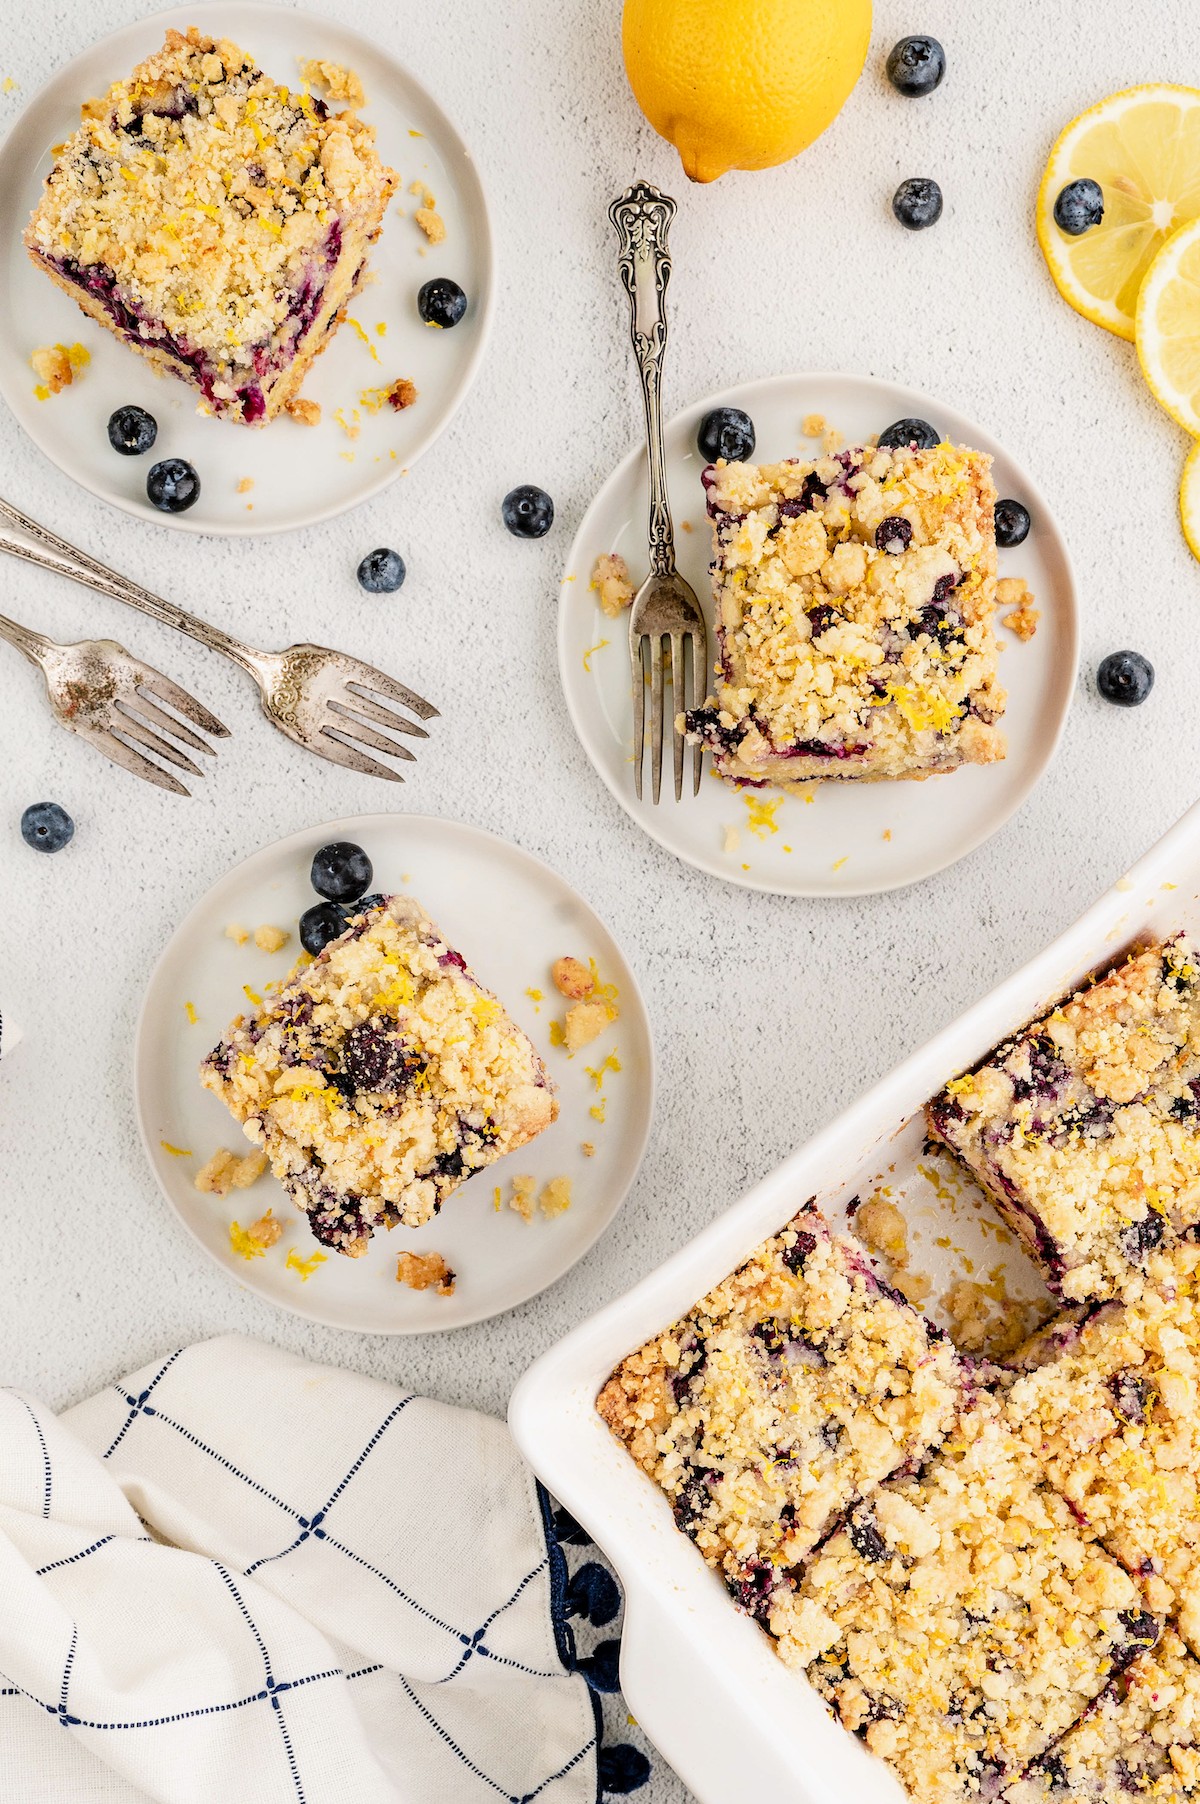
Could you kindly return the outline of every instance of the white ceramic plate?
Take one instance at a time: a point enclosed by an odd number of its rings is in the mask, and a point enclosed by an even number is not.
[[[223,876],[180,924],[153,972],[142,1006],[134,1053],[135,1106],[146,1154],[166,1198],[201,1246],[230,1276],[275,1303],[319,1322],[360,1332],[414,1333],[461,1326],[512,1308],[557,1280],[587,1251],[615,1215],[642,1160],[652,1113],[653,1063],[648,1018],[635,978],[613,938],[585,902],[560,876],[533,856],[481,830],[429,816],[367,815],[317,826],[267,847]],[[250,1150],[225,1107],[199,1084],[198,1065],[246,1003],[243,984],[257,992],[286,973],[297,950],[296,921],[314,901],[308,871],[316,848],[338,838],[364,845],[373,861],[376,888],[411,892],[539,1047],[558,1088],[560,1118],[535,1141],[466,1182],[425,1227],[378,1233],[364,1257],[354,1260],[332,1253],[306,1281],[285,1263],[292,1247],[302,1258],[319,1249],[303,1216],[268,1173],[251,1189],[220,1198],[196,1192],[192,1175],[218,1146]],[[549,981],[550,963],[566,953],[595,959],[602,979],[618,985],[620,1018],[600,1038],[572,1058],[550,1045],[550,1023],[566,1006]],[[512,1175],[570,1176],[573,1194],[569,1212],[525,1222],[506,1205]],[[441,1253],[458,1275],[452,1297],[415,1292],[395,1282],[396,1254],[402,1250]],[[254,1221],[270,1204],[285,1227],[284,1237],[264,1256],[247,1262],[231,1250],[229,1223]],[[225,937],[232,924],[283,926],[294,935],[288,946],[273,956]],[[588,1112],[598,1101],[592,1070],[615,1050],[621,1068],[603,1076],[606,1119],[600,1124]],[[504,1208],[494,1209],[495,1185],[503,1186]],[[540,1004],[526,993],[544,991]]]
[[[484,350],[493,300],[492,239],[479,175],[458,132],[431,96],[380,44],[336,22],[280,6],[220,0],[146,18],[102,40],[62,68],[17,119],[0,152],[0,392],[38,447],[84,488],[142,517],[187,531],[239,534],[278,531],[328,518],[368,498],[413,464],[444,428],[467,392]],[[238,42],[279,82],[299,83],[298,60],[316,57],[356,69],[368,97],[361,116],[376,127],[379,154],[403,178],[370,261],[377,278],[350,308],[367,341],[347,322],[313,366],[302,392],[322,406],[322,422],[312,429],[286,416],[255,430],[196,414],[197,391],[172,377],[161,377],[77,307],[29,262],[20,238],[52,161],[51,148],[76,129],[81,102],[100,93],[161,45],[167,27],[191,27]],[[201,497],[185,514],[165,515],[148,504],[144,484],[151,463],[169,455],[192,461],[201,477]],[[80,381],[46,401],[37,401],[29,358],[35,347],[82,342],[92,358]],[[422,324],[415,308],[418,288],[435,274],[453,276],[469,296],[468,312],[456,328],[438,331]],[[109,414],[125,402],[143,405],[158,419],[159,434],[151,455],[130,458],[114,452],[106,439]],[[362,391],[387,385],[400,376],[415,382],[420,398],[399,415],[388,406],[373,414],[358,406]],[[444,243],[431,247],[411,215],[420,202],[408,190],[414,180],[428,184],[448,230]],[[352,428],[357,408],[359,435],[352,441],[333,416],[340,408]]]
[[[820,454],[817,442],[801,437],[802,420],[819,413],[852,444],[904,417],[925,417],[951,439],[992,455],[998,492],[1025,502],[1034,524],[1024,546],[1000,553],[1000,574],[1026,578],[1042,616],[1035,638],[1024,645],[1004,629],[1000,677],[1008,692],[1007,761],[921,782],[825,783],[812,786],[812,803],[786,796],[773,811],[773,826],[760,818],[766,791],[736,789],[712,776],[707,757],[700,795],[674,803],[667,744],[662,802],[652,804],[647,747],[643,801],[634,797],[627,621],[606,618],[588,588],[598,554],[616,551],[626,559],[635,584],[647,574],[645,453],[638,447],[617,467],[594,499],[575,537],[560,590],[559,660],[568,709],[586,753],[617,800],[653,838],[690,864],[745,887],[792,895],[855,895],[896,888],[930,876],[973,850],[1003,824],[1024,800],[1054,755],[1069,708],[1079,658],[1075,587],[1068,551],[1044,499],[1020,466],[981,428],[944,404],[911,390],[866,376],[821,374],[778,377],[740,386],[697,402],[671,420],[664,435],[679,568],[705,605],[714,655],[709,575],[710,538],[700,477],[704,462],[694,443],[699,422],[713,406],[737,406],[750,413],[757,430],[756,458],[765,461]],[[729,827],[739,829],[736,849],[723,850]]]

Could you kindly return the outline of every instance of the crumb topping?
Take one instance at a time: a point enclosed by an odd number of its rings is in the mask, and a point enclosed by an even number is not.
[[[366,103],[365,92],[360,78],[354,70],[329,61],[318,59],[310,59],[299,62],[301,78],[312,86],[321,87],[332,100],[344,102],[355,108]]]
[[[266,1152],[256,1151],[240,1157],[226,1148],[218,1148],[196,1173],[193,1180],[195,1189],[201,1193],[225,1196],[233,1189],[245,1189],[257,1181],[266,1170],[268,1162]]]
[[[453,1296],[456,1283],[456,1274],[439,1253],[422,1254],[405,1251],[398,1254],[396,1278],[398,1282],[416,1291],[435,1288],[439,1296]]]
[[[264,924],[256,928],[253,936],[256,947],[271,954],[280,950],[289,942],[290,934],[276,925]]]
[[[996,678],[994,492],[988,457],[944,443],[931,451],[856,448],[810,461],[795,459],[772,465],[719,462],[705,472],[713,530],[720,682],[715,696],[687,716],[687,727],[711,746],[717,771],[730,777],[790,786],[820,776],[917,776],[1004,756],[1004,741],[995,726],[1006,700]]]
[[[589,587],[597,594],[600,606],[605,615],[614,618],[619,617],[633,602],[635,593],[626,562],[619,554],[604,553],[598,555]]]
[[[1019,578],[1003,578],[997,581],[996,590],[997,608],[1010,608],[1008,613],[1002,616],[1002,623],[1022,642],[1028,642],[1034,635],[1041,617],[1040,611],[1034,605],[1034,596],[1025,581]]]
[[[284,403],[284,411],[303,425],[311,427],[320,424],[321,410],[320,404],[300,396],[294,396]]]
[[[30,358],[30,363],[39,380],[34,392],[38,399],[45,399],[57,394],[73,383],[75,379],[90,363],[90,354],[82,344],[77,342],[68,347],[60,343],[35,349]]]
[[[345,933],[314,960],[303,959],[252,1015],[240,1017],[201,1067],[201,1081],[224,1101],[249,1137],[265,1148],[277,1177],[305,1213],[319,1242],[359,1257],[376,1227],[424,1224],[471,1174],[533,1138],[558,1115],[552,1087],[536,1049],[411,898],[398,896],[355,917]]]

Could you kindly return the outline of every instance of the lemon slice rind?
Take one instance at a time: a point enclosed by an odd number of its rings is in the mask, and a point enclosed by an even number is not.
[[[1200,562],[1200,440],[1193,447],[1184,464],[1179,494],[1180,516],[1184,537],[1194,557]]]
[[[1161,406],[1188,432],[1200,437],[1200,282],[1200,217],[1179,228],[1161,247],[1144,279],[1138,301],[1136,332],[1137,353],[1145,380]]]

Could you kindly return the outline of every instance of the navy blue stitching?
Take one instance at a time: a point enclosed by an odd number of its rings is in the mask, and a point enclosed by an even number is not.
[[[47,1443],[40,1421],[30,1404],[22,1397],[18,1397],[18,1401],[23,1405],[34,1425],[42,1453],[44,1483],[41,1516],[46,1520],[50,1519],[52,1495],[52,1468]]]
[[[184,1349],[176,1350],[165,1362],[148,1386],[136,1400],[131,1398],[118,1385],[113,1387],[117,1394],[122,1396],[130,1406],[130,1413],[122,1427],[102,1457],[107,1460],[116,1449],[141,1410],[146,1399],[155,1388],[170,1367],[181,1355]]]
[[[383,1670],[382,1662],[351,1671],[345,1675],[347,1682],[372,1675]]]
[[[465,1645],[470,1645],[470,1637],[455,1629],[406,1594],[393,1579],[347,1547],[321,1531],[317,1531],[329,1546],[340,1552],[353,1562],[361,1566],[379,1580],[426,1619]]]
[[[230,1574],[218,1561],[213,1563],[237,1604],[255,1640],[263,1660],[266,1682],[266,1689],[282,1739],[299,1804],[307,1804],[306,1797],[279,1696],[280,1688],[274,1680],[269,1653],[264,1640]],[[293,1689],[289,1684],[281,1689]]]
[[[154,1418],[183,1437],[188,1443],[213,1459],[225,1470],[247,1484],[254,1491],[288,1515],[299,1521],[303,1520],[298,1510],[287,1504],[175,1420],[155,1410],[143,1407],[142,1400],[147,1393],[142,1393],[142,1398],[136,1399],[123,1393],[135,1412]]]
[[[508,1600],[496,1609],[472,1635],[464,1653],[449,1674],[434,1683],[443,1684],[451,1682],[462,1670],[473,1655],[494,1659],[499,1663],[513,1666],[534,1676],[547,1677],[556,1676],[549,1674],[535,1674],[533,1669],[522,1667],[518,1663],[496,1655],[482,1643],[487,1631],[500,1615],[514,1604],[528,1586],[546,1567],[547,1561],[543,1560],[525,1576]]]
[[[42,1577],[58,1569],[78,1562],[116,1539],[115,1535],[109,1534],[96,1541],[88,1547],[36,1569],[34,1576]]]
[[[67,1706],[70,1678],[78,1642],[78,1624],[73,1622],[71,1641],[65,1664],[60,1693],[60,1700],[57,1713],[64,1725],[75,1720],[68,1715]]]
[[[551,1785],[571,1771],[591,1750],[598,1747],[598,1734],[594,1736],[567,1762],[555,1773],[542,1782],[535,1791],[525,1795],[519,1804],[532,1804],[537,1797]]]
[[[321,1526],[327,1515],[359,1470],[393,1420],[413,1399],[410,1395],[401,1400],[377,1429],[350,1469],[321,1508],[309,1519],[298,1515],[301,1531],[289,1545],[275,1553],[255,1561],[245,1569],[246,1577],[252,1576],[263,1566],[285,1557],[299,1547],[313,1534],[318,1540],[326,1538]]]
[[[397,1677],[410,1700],[433,1728],[437,1734],[455,1753],[465,1766],[510,1804],[520,1804],[520,1800],[516,1799],[478,1767],[457,1744],[449,1733],[415,1694],[402,1674],[397,1671]]]

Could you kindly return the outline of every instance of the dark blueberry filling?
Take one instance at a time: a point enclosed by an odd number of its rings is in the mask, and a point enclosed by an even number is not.
[[[723,726],[718,710],[714,707],[703,707],[689,711],[686,717],[687,730],[698,734],[711,748],[731,755],[735,753],[748,729],[748,722],[739,722],[730,727]]]
[[[1162,983],[1180,994],[1186,993],[1191,989],[1195,981],[1195,974],[1190,964],[1186,964],[1186,971],[1193,971],[1190,976],[1185,974],[1185,964],[1181,963],[1178,951],[1172,947],[1166,953],[1162,962]]]
[[[1115,1374],[1108,1381],[1118,1415],[1126,1422],[1132,1424],[1142,1423],[1146,1420],[1151,1389],[1143,1377],[1133,1371],[1123,1371]]]
[[[1086,1100],[1063,1112],[1059,1117],[1051,1135],[1052,1142],[1059,1146],[1075,1133],[1090,1141],[1102,1140],[1111,1134],[1116,1105],[1111,1099],[1099,1097],[1089,1093]]]
[[[320,1243],[336,1248],[350,1240],[372,1236],[372,1226],[368,1221],[360,1198],[349,1193],[339,1194],[326,1187],[318,1187],[313,1194],[308,1211],[311,1232]]]
[[[1113,1643],[1113,1660],[1119,1671],[1123,1670],[1144,1651],[1153,1647],[1158,1640],[1160,1625],[1155,1617],[1148,1612],[1139,1610],[1119,1612],[1118,1620],[1124,1632],[1123,1638]]]
[[[863,755],[870,749],[866,744],[840,742],[832,743],[815,738],[798,742],[786,751],[785,756],[802,757],[802,756],[825,757],[841,760]]]
[[[1187,1081],[1187,1093],[1174,1098],[1170,1106],[1170,1113],[1176,1119],[1182,1122],[1194,1123],[1200,1110],[1200,1076]]]
[[[712,1502],[712,1492],[715,1484],[723,1477],[718,1469],[695,1466],[690,1468],[687,1479],[674,1501],[672,1506],[676,1521],[681,1528],[688,1532],[692,1532],[697,1521],[707,1514]]]
[[[451,967],[466,971],[466,962],[460,953],[452,949],[448,949],[438,956],[439,965],[443,967]]]
[[[817,475],[815,471],[810,471],[803,480],[800,493],[797,497],[783,499],[777,504],[780,521],[795,518],[814,509],[818,501],[826,499],[828,493],[828,487]]]
[[[814,640],[823,634],[838,621],[839,615],[833,606],[827,603],[821,603],[807,611],[807,617],[810,623],[812,636]]]
[[[1053,1099],[1070,1075],[1069,1069],[1059,1057],[1053,1042],[1047,1036],[1039,1036],[1028,1043],[1029,1078],[1018,1076],[1013,1077],[1013,1101],[1021,1101],[1033,1096],[1043,1099]]]
[[[885,1563],[892,1557],[869,1506],[861,1503],[847,1514],[846,1523],[847,1534],[854,1549],[862,1559],[878,1563]]]
[[[823,1423],[819,1430],[819,1436],[824,1446],[831,1452],[836,1453],[842,1444],[844,1437],[843,1427],[837,1422],[831,1419]]]
[[[346,1034],[341,1047],[341,1067],[336,1079],[339,1089],[347,1081],[353,1091],[395,1096],[406,1091],[422,1068],[421,1061],[406,1048],[399,1037],[385,1032],[368,1021],[357,1025]]]
[[[817,1243],[817,1236],[805,1230],[797,1231],[795,1242],[792,1246],[784,1248],[781,1255],[783,1264],[794,1274],[799,1274],[810,1254],[815,1250]]]
[[[876,547],[883,552],[893,555],[900,555],[909,548],[912,538],[912,525],[905,517],[898,515],[885,518],[876,529],[875,538]]]
[[[763,1561],[751,1560],[745,1564],[737,1578],[726,1578],[727,1588],[741,1608],[758,1620],[765,1620],[769,1614],[777,1577],[776,1569]]]
[[[1165,1224],[1162,1217],[1152,1211],[1140,1220],[1130,1223],[1120,1234],[1120,1244],[1127,1258],[1134,1263],[1140,1263],[1147,1254],[1162,1244],[1165,1234]]]

